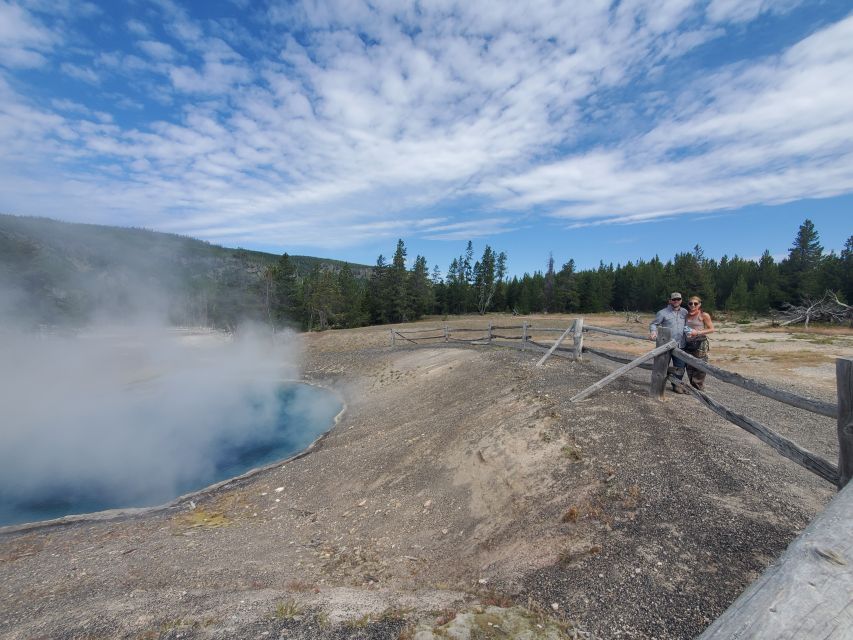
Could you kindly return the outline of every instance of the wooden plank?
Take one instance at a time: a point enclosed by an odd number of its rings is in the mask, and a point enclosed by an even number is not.
[[[700,636],[698,640],[798,640],[809,639],[836,640],[849,639],[853,633],[853,530],[853,486],[847,485],[791,544],[779,560],[769,568]]]
[[[606,334],[635,339],[644,340],[644,341],[648,340],[648,336],[629,332],[593,326],[594,325],[586,325],[582,330],[589,332],[598,332]]]
[[[562,334],[557,340],[551,348],[536,364],[537,367],[541,367],[544,363],[550,356],[560,345],[567,335],[572,332],[574,325],[574,321]]]
[[[770,446],[780,454],[835,485],[839,484],[839,469],[832,463],[800,446],[764,425],[743,415],[737,413],[714,400],[705,393],[672,378],[671,379],[698,398],[710,409],[730,422],[742,428]]]
[[[573,336],[574,354],[574,361],[581,361],[583,350],[583,327],[584,319],[582,318],[575,319]]]
[[[557,349],[552,355],[552,357],[560,357],[568,359],[574,358],[571,350],[567,349]],[[525,351],[527,350],[524,345],[507,342],[505,343],[492,343],[496,346],[510,348]],[[528,348],[532,347],[534,349],[544,353],[544,352],[548,351],[549,347],[531,342],[528,342]]]
[[[528,343],[536,346],[544,351],[547,351],[552,348],[553,344],[543,344],[529,338]],[[573,348],[571,348],[560,346],[556,351],[573,351]]]
[[[443,329],[439,328],[430,328],[418,330],[410,329],[403,330],[398,328],[398,333],[407,335],[411,335],[425,333],[435,332],[439,332]]]
[[[803,397],[793,393],[773,388],[765,384],[719,368],[694,357],[680,349],[675,349],[675,355],[697,369],[712,375],[725,382],[747,389],[765,397],[771,398],[789,405],[832,418],[838,417],[838,408],[833,404]]]
[[[582,391],[570,399],[571,402],[576,402],[588,396],[597,390],[602,388],[620,376],[648,360],[665,353],[669,353],[676,345],[675,341],[670,341],[641,356],[620,368]]]
[[[652,372],[649,391],[650,397],[659,401],[663,401],[668,367],[671,358],[669,353],[663,353],[655,357]],[[657,327],[657,343],[658,345],[671,340],[671,329],[667,327]]]
[[[526,349],[528,338],[528,323],[525,321],[523,324],[523,329],[522,346],[523,350],[527,350]]]
[[[837,431],[839,443],[839,489],[847,485],[853,474],[853,358],[836,358],[837,393],[838,403]]]
[[[394,346],[395,339],[395,335],[402,339],[414,344],[418,344],[416,340],[408,338],[400,333],[393,330],[392,331],[392,346]]]
[[[392,348],[395,347],[395,333],[393,329],[390,329],[391,340],[391,344]]]
[[[562,333],[564,330],[563,328],[559,328],[553,327],[554,328],[542,327],[537,327],[531,324],[528,328],[531,333],[542,332],[558,332]]]
[[[582,346],[585,353],[590,353],[599,357],[624,364],[632,362],[629,358],[620,356],[612,353],[586,346]],[[647,362],[637,366],[637,368],[648,370],[653,370],[653,365]]]

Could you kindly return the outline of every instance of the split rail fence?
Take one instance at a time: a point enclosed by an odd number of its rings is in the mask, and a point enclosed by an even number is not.
[[[391,343],[492,345],[544,352],[536,366],[540,366],[553,355],[580,361],[585,352],[623,365],[571,398],[572,403],[584,399],[632,369],[641,368],[651,370],[649,393],[652,398],[663,400],[667,382],[686,390],[713,412],[755,436],[780,454],[837,487],[840,492],[829,505],[793,543],[779,561],[771,567],[719,618],[701,635],[700,640],[723,638],[843,638],[853,627],[853,484],[848,484],[853,474],[853,358],[836,358],[837,404],[807,398],[722,369],[694,357],[679,348],[668,328],[659,327],[656,347],[633,359],[584,345],[584,333],[597,333],[648,341],[647,335],[588,325],[579,317],[566,328],[535,326],[526,322],[519,326],[488,325],[486,329],[459,328],[446,325],[434,329],[412,330],[390,329]],[[767,426],[732,409],[706,394],[669,375],[670,359],[673,355],[710,376],[760,395],[812,413],[836,419],[840,458],[837,465],[795,443]],[[560,333],[551,345],[542,341],[541,335]],[[562,346],[570,335],[572,346]]]

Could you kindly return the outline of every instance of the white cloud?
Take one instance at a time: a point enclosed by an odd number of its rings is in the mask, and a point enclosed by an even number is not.
[[[128,30],[136,36],[145,37],[149,37],[149,29],[144,23],[136,19],[132,19],[127,22],[126,26]]]
[[[791,11],[804,0],[711,0],[707,8],[707,15],[712,21],[742,23],[751,21],[763,13],[785,13]]]
[[[59,66],[62,72],[67,75],[78,80],[91,84],[97,84],[100,82],[100,78],[97,73],[91,68],[71,63],[63,63]]]
[[[42,66],[47,62],[44,54],[52,48],[56,42],[56,37],[35,18],[21,7],[5,0],[0,0],[0,65],[15,68],[28,68]]]
[[[441,2],[414,7],[381,2],[275,3],[268,9],[263,41],[247,43],[244,33],[229,40],[226,25],[193,20],[186,9],[168,0],[156,1],[166,33],[158,40],[139,19],[123,23],[137,37],[123,50],[97,52],[91,69],[54,54],[55,37],[18,6],[17,20],[35,29],[16,49],[52,59],[66,73],[96,86],[101,70],[134,84],[96,96],[135,112],[127,119],[118,110],[111,119],[83,99],[56,96],[52,111],[0,83],[0,142],[9,141],[0,154],[0,204],[7,210],[58,216],[57,205],[100,218],[177,231],[229,243],[299,244],[328,247],[414,232],[424,237],[452,239],[505,232],[520,224],[518,211],[562,217],[574,224],[635,223],[698,210],[715,210],[851,191],[853,38],[853,18],[837,22],[777,55],[685,75],[677,86],[655,83],[676,59],[725,35],[727,24],[793,8],[794,4],[658,1],[589,2],[570,7],[556,3]],[[447,204],[475,200],[464,220]],[[57,196],[51,201],[37,185],[48,180]],[[127,52],[136,46],[145,56]]]
[[[152,40],[142,40],[137,43],[137,46],[145,52],[150,57],[156,60],[172,60],[175,56],[174,50],[168,44]]]

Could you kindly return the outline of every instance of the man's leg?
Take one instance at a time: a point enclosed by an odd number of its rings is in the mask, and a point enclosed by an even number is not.
[[[672,368],[671,375],[679,380],[683,379],[685,371],[686,363],[680,359],[673,355],[671,358],[672,364]],[[677,393],[684,393],[684,391],[673,382],[672,387],[673,391]]]

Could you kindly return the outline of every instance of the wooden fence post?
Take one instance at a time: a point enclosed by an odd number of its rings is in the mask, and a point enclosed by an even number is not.
[[[528,325],[527,321],[523,321],[522,351],[526,351],[527,347],[528,333]]]
[[[573,340],[574,344],[574,361],[581,361],[583,348],[583,318],[575,319]]]
[[[658,355],[654,359],[649,394],[652,398],[663,401],[669,363],[671,358],[671,353],[667,351]],[[657,346],[663,345],[671,340],[671,329],[666,327],[657,327]]]
[[[390,329],[391,340],[391,344],[392,348],[395,347],[395,337],[394,330],[392,329]]]
[[[492,341],[492,325],[491,321],[488,325],[488,336],[487,340],[490,345]]]
[[[449,332],[447,324],[445,324],[444,327],[444,339],[445,343],[449,342]]]
[[[853,475],[853,358],[836,358],[837,395],[838,405],[837,430],[839,445],[839,491],[846,485]]]

